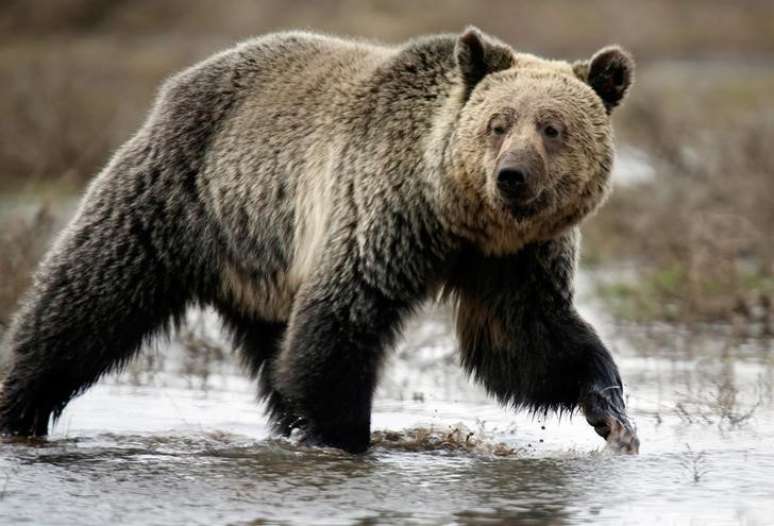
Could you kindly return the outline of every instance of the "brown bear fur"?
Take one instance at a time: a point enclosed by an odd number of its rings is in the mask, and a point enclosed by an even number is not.
[[[76,216],[49,252],[7,336],[13,364],[0,396],[0,432],[42,436],[71,398],[131,358],[144,341],[175,324],[190,304],[213,305],[222,315],[253,374],[258,376],[274,425],[283,433],[300,426],[308,441],[361,452],[368,447],[372,397],[383,356],[409,312],[443,289],[457,304],[463,363],[501,401],[538,410],[581,408],[603,436],[626,426],[628,448],[635,442],[624,412],[620,378],[608,352],[571,306],[576,240],[573,228],[604,200],[613,156],[610,114],[629,88],[633,64],[625,51],[608,47],[585,64],[550,61],[518,52],[472,27],[462,34],[425,37],[394,47],[301,32],[273,34],[245,42],[167,80],[144,126],[117,153],[91,185]]]

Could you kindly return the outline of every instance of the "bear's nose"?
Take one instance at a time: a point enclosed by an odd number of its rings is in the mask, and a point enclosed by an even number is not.
[[[527,177],[525,171],[521,169],[512,167],[504,167],[499,170],[497,174],[497,184],[498,188],[504,195],[507,199],[522,198],[527,188],[526,181]]]

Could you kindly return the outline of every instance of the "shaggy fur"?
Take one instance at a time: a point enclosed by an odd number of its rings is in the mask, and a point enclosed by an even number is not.
[[[368,448],[372,396],[384,355],[411,309],[444,288],[457,301],[463,364],[503,402],[539,409],[572,408],[581,403],[592,423],[617,415],[625,422],[618,374],[608,352],[572,308],[575,237],[567,232],[604,199],[613,153],[609,113],[624,95],[631,79],[632,59],[616,48],[608,48],[587,63],[572,65],[522,54],[473,28],[462,34],[425,37],[395,48],[301,32],[269,35],[245,42],[167,80],[143,128],[121,148],[90,187],[75,218],[47,255],[7,337],[13,363],[0,396],[0,433],[43,436],[70,399],[131,358],[145,341],[176,323],[190,304],[213,305],[220,311],[252,375],[257,376],[274,425],[282,434],[301,426],[308,441],[359,452]],[[535,198],[515,203],[503,198],[496,175],[506,161],[527,174],[526,191]]]
[[[615,438],[616,446],[628,450],[637,450],[638,443],[625,412],[621,379],[612,357],[592,328],[578,314],[573,306],[573,283],[579,234],[574,230],[553,240],[529,244],[514,255],[481,257],[475,250],[464,251],[444,291],[455,301],[457,312],[457,330],[464,368],[503,404],[542,413],[549,411],[572,412],[578,405],[582,407],[590,424],[606,439],[617,422],[623,426]]]

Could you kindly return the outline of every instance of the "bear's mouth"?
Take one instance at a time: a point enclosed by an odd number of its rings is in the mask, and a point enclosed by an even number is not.
[[[548,192],[542,191],[533,197],[517,199],[504,199],[505,208],[509,214],[517,220],[521,220],[529,218],[535,215],[545,208],[548,204],[549,199]]]

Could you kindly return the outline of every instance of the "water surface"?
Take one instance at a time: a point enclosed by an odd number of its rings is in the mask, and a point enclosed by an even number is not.
[[[770,343],[735,341],[713,334],[691,335],[666,327],[613,329],[599,319],[627,380],[629,405],[643,445],[637,457],[612,455],[581,417],[539,419],[500,408],[458,370],[450,330],[442,312],[422,315],[391,359],[377,397],[373,420],[375,448],[364,456],[352,456],[333,450],[300,447],[291,440],[271,438],[255,396],[255,387],[228,358],[198,362],[173,344],[150,351],[127,373],[107,379],[71,404],[48,441],[7,441],[0,444],[0,523],[5,524],[470,524],[522,523],[527,524],[769,524],[774,513],[774,410],[772,403],[773,356]]]

